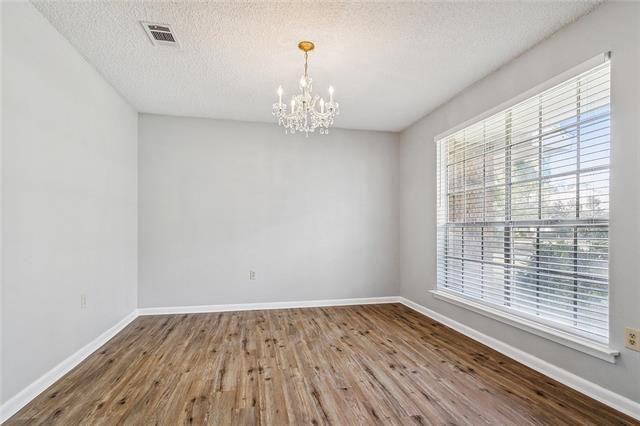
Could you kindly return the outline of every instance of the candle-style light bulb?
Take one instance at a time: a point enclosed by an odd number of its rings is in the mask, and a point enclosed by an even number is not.
[[[279,99],[279,103],[281,106],[282,102],[282,98],[283,92],[282,86],[279,86],[277,90],[277,92]]]
[[[324,113],[325,105],[324,99],[322,97],[319,102],[320,103],[320,107],[321,113]]]
[[[293,98],[291,101],[291,112],[293,112],[295,107],[295,101]]]
[[[307,83],[305,77],[303,77],[305,76],[301,77],[300,82],[300,87],[304,89],[306,87]]]
[[[333,86],[330,85],[328,91],[329,91],[330,99],[330,103],[333,103],[333,98],[334,90]]]

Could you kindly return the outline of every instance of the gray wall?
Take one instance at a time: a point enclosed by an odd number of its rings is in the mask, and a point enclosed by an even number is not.
[[[453,319],[634,400],[640,401],[640,353],[623,348],[624,326],[640,327],[640,243],[640,146],[638,126],[640,119],[640,3],[608,3],[553,36],[515,60],[469,88],[401,134],[401,295]],[[612,121],[610,263],[612,346],[622,352],[618,362],[614,365],[433,298],[429,291],[436,287],[436,165],[435,136],[506,101],[585,60],[608,50],[613,51],[612,68]]]
[[[130,313],[136,308],[137,194],[137,114],[30,4],[2,2],[2,42],[2,191],[3,195],[2,282],[2,402],[6,400]],[[87,309],[80,310],[80,294],[87,295]]]
[[[335,130],[328,136],[287,135],[275,125],[141,114],[139,125],[139,299],[141,307],[284,301],[396,295],[399,289],[397,204],[399,200],[397,184],[398,150],[397,135],[378,132]],[[256,281],[249,281],[249,270],[256,271]]]

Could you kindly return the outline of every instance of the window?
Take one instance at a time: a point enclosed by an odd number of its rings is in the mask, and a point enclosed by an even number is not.
[[[609,343],[608,272],[610,111],[610,62],[605,62],[511,107],[437,140],[438,168],[438,229],[437,290],[472,300],[474,304],[493,308],[566,333],[600,343]]]

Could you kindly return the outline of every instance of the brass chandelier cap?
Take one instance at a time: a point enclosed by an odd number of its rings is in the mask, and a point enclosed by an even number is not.
[[[305,52],[305,53],[314,49],[315,47],[314,43],[310,41],[300,41],[298,44],[298,48]]]

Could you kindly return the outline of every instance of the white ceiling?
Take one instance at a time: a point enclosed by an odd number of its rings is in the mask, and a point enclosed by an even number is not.
[[[316,41],[316,50],[310,54],[310,74],[314,79],[314,90],[323,92],[333,83],[342,112],[336,123],[336,127],[396,131],[403,129],[463,89],[593,8],[595,2],[396,2],[294,3],[103,1],[36,1],[35,5],[44,15],[134,107],[143,112],[240,120],[272,122],[271,105],[275,100],[275,89],[282,83],[286,94],[292,93],[302,72],[303,56],[296,46],[301,38]],[[152,46],[139,21],[171,24],[181,44],[181,49]]]

